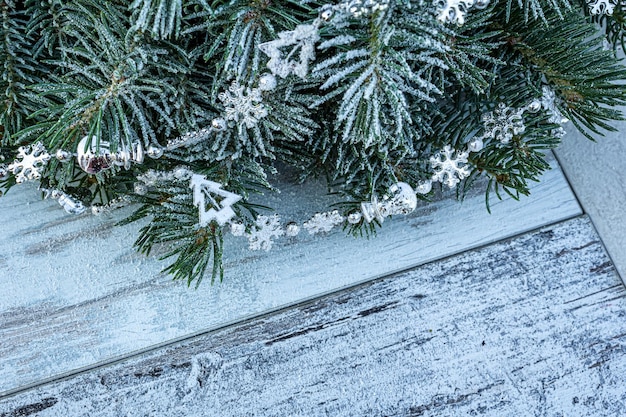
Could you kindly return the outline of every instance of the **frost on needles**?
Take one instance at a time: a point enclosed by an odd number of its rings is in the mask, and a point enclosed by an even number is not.
[[[135,203],[136,211],[125,222],[149,218],[136,241],[137,250],[149,254],[157,245],[163,257],[172,259],[166,272],[197,285],[207,273],[214,279],[223,277],[222,254],[225,233],[247,238],[251,249],[270,250],[275,239],[294,239],[303,227],[311,234],[325,233],[338,226],[355,235],[370,235],[388,217],[412,212],[418,199],[426,200],[439,189],[454,189],[460,197],[472,184],[486,184],[486,196],[505,193],[517,198],[529,193],[529,184],[549,168],[545,153],[565,139],[561,125],[569,121],[591,139],[612,128],[610,123],[623,117],[615,108],[626,103],[626,69],[615,56],[623,44],[622,4],[606,0],[444,0],[424,1],[390,0],[294,1],[284,0],[210,1],[200,0],[68,1],[0,0],[0,61],[2,65],[0,92],[0,192],[20,192],[19,182],[38,181],[42,190],[70,213],[100,212]],[[337,204],[310,218],[282,225],[279,214],[251,202],[251,196],[276,191],[267,175],[278,170],[290,172],[295,182],[312,177],[326,178]]]

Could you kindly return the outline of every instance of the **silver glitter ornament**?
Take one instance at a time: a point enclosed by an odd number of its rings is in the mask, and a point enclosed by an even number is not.
[[[56,159],[63,163],[66,163],[72,160],[73,155],[72,153],[65,150],[59,149],[58,149],[55,154]]]
[[[262,91],[270,91],[275,89],[277,85],[277,81],[276,77],[272,74],[271,73],[267,73],[265,74],[264,74],[260,77],[259,82],[258,88]]]
[[[212,120],[211,125],[213,129],[220,131],[225,130],[227,126],[227,123],[225,119],[221,118],[216,118]]]
[[[419,181],[418,185],[416,188],[416,192],[423,195],[429,193],[432,189],[432,181],[430,180],[421,180],[423,181]]]
[[[105,141],[100,141],[99,148],[100,149],[96,150],[96,136],[93,136],[90,143],[88,136],[82,138],[77,147],[77,160],[80,167],[86,172],[90,174],[95,174],[111,168],[116,158],[109,150],[109,143]]]
[[[290,222],[286,224],[285,229],[285,234],[290,237],[294,237],[298,235],[300,231],[300,226],[295,222]]]
[[[153,159],[159,159],[162,155],[163,157],[164,152],[162,148],[152,145],[150,145],[146,150],[146,155],[149,157]]]
[[[357,224],[361,221],[363,217],[361,213],[357,212],[353,212],[348,215],[347,219],[350,224]]]
[[[393,185],[388,189],[393,196],[388,202],[384,203],[388,215],[396,215],[398,214],[407,215],[414,211],[417,206],[417,198],[414,190],[407,183],[399,182]]]

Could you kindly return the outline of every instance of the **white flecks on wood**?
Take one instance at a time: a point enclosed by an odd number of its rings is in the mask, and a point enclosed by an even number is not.
[[[0,401],[0,416],[27,415],[37,410],[37,416],[109,416],[136,415],[139,410],[149,416],[351,416],[598,416],[626,416],[626,292],[586,216],[529,234],[440,261],[218,331],[56,383],[45,385]]]
[[[347,237],[340,231],[324,236],[312,237],[303,232],[295,239],[283,239],[268,253],[251,252],[245,239],[233,238],[226,241],[225,283],[212,286],[206,281],[197,291],[158,273],[165,263],[133,253],[132,244],[140,225],[113,227],[124,212],[99,217],[67,215],[55,201],[37,201],[37,192],[13,192],[0,199],[0,214],[3,220],[3,232],[0,236],[0,287],[0,396],[12,390],[161,343],[211,329],[325,293],[444,257],[578,215],[581,211],[559,169],[555,167],[533,186],[532,196],[519,202],[508,199],[492,202],[492,215],[486,213],[483,190],[478,189],[460,203],[449,198],[419,207],[414,215],[387,220],[377,237],[369,240]],[[323,185],[284,186],[282,193],[267,203],[283,215],[283,220],[305,219],[327,208],[328,200],[309,197],[323,194]]]
[[[609,132],[603,137],[598,138],[598,142],[594,143],[575,130],[574,125],[567,126],[568,132],[561,145],[556,151],[559,160],[581,204],[592,220],[616,267],[622,278],[626,283],[626,209],[626,144],[624,140],[624,132],[626,132],[626,122],[614,123],[618,131],[614,132]],[[621,111],[626,111],[624,106]]]

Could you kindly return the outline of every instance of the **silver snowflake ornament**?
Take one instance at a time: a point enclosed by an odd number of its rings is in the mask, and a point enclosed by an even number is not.
[[[8,165],[8,170],[15,175],[17,184],[30,180],[36,180],[41,178],[41,174],[51,157],[47,152],[44,146],[40,141],[32,145],[25,146],[18,148],[18,154],[16,160],[12,163]]]
[[[270,58],[267,64],[267,68],[275,75],[285,78],[290,74],[294,74],[302,78],[307,77],[309,63],[315,59],[315,44],[319,39],[319,23],[305,25],[299,25],[292,31],[285,31],[278,34],[279,38],[259,45],[259,49]],[[280,48],[289,48],[289,52],[284,56]]]
[[[252,89],[243,87],[235,80],[227,91],[223,92],[218,95],[225,107],[225,116],[227,120],[232,120],[239,124],[244,123],[247,128],[253,128],[261,118],[265,117],[268,113],[262,103],[261,91],[256,88]]]
[[[269,251],[273,244],[272,238],[281,237],[284,233],[280,224],[280,219],[278,215],[267,216],[263,215],[259,215],[255,221],[255,225],[248,234],[249,246],[250,250],[262,250]]]
[[[342,223],[345,219],[337,210],[331,212],[317,213],[310,219],[303,224],[303,227],[308,230],[309,234],[314,234],[324,232],[328,232],[338,225]]]
[[[190,188],[193,188],[193,204],[199,208],[199,223],[201,227],[207,226],[210,222],[215,221],[221,226],[225,225],[229,220],[235,216],[235,212],[231,207],[243,197],[222,189],[222,184],[207,180],[203,175],[193,174],[191,178]]]
[[[483,124],[485,132],[483,137],[497,140],[504,144],[509,143],[513,136],[525,132],[525,127],[522,115],[525,109],[523,108],[517,109],[513,109],[501,103],[500,103],[495,111],[487,113],[483,115]]]
[[[469,152],[457,152],[448,145],[446,145],[441,151],[430,158],[430,162],[435,172],[432,177],[432,181],[438,181],[446,185],[450,188],[454,188],[460,181],[469,176],[470,172],[471,172],[467,165]]]
[[[587,1],[587,5],[589,10],[589,13],[593,15],[613,15],[614,10],[617,5],[617,0],[590,0],[592,1]]]

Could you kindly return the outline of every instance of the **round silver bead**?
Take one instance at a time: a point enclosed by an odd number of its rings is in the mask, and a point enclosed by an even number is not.
[[[146,155],[151,158],[153,159],[157,159],[163,156],[164,152],[162,148],[152,145],[151,145],[147,148],[146,153]]]
[[[225,119],[221,118],[216,118],[212,120],[211,125],[213,129],[221,131],[226,129],[227,125],[227,123]]]
[[[482,150],[484,146],[483,140],[480,138],[474,138],[468,145],[468,151],[471,152],[478,152]]]
[[[295,222],[290,222],[286,224],[285,229],[285,234],[290,237],[294,237],[298,235],[300,231],[300,226]]]
[[[272,74],[271,73],[267,73],[265,74],[264,74],[260,77],[259,82],[258,88],[262,91],[270,91],[275,89],[277,85],[277,81],[276,77]]]
[[[360,212],[353,212],[348,215],[347,219],[350,224],[357,224],[360,222],[361,222],[363,216],[362,215]]]
[[[63,163],[70,162],[73,156],[72,153],[65,150],[59,149],[58,149],[55,154],[56,159]]]
[[[480,9],[484,9],[488,7],[490,3],[490,0],[476,0],[473,5],[473,7],[480,10]]]
[[[526,106],[526,110],[532,113],[535,113],[541,110],[542,106],[541,101],[537,99],[534,99],[531,103]]]

